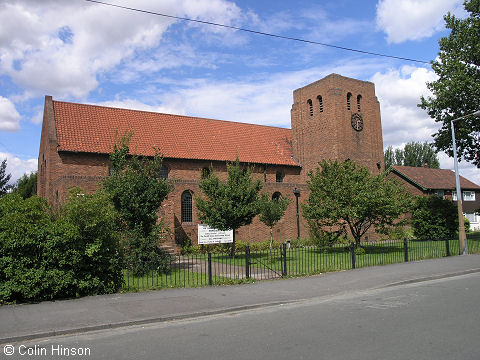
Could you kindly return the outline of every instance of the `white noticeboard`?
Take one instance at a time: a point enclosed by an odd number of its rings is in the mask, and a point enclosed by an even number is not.
[[[233,230],[222,231],[212,228],[205,224],[198,224],[198,244],[206,244],[229,243],[233,243]]]

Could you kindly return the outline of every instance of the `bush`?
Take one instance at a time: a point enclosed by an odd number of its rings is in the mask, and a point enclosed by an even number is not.
[[[83,197],[72,197],[58,215],[54,217],[45,201],[36,196],[24,199],[17,194],[9,194],[0,199],[0,302],[20,302],[45,300],[115,292],[121,287],[123,279],[119,251],[119,234],[115,226],[116,213],[108,197],[101,192]]]
[[[437,196],[430,196],[426,197],[419,197],[417,198],[413,207],[411,223],[415,237],[420,240],[437,240],[455,237],[458,226],[457,206],[452,201],[443,199]]]
[[[52,281],[43,265],[43,253],[44,245],[49,236],[52,222],[47,203],[38,197],[32,197],[25,200],[18,194],[8,194],[0,198],[0,302],[25,301],[30,301],[49,298]]]

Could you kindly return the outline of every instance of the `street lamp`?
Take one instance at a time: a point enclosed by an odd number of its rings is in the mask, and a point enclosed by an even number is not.
[[[460,255],[464,255],[468,253],[467,243],[463,215],[462,201],[462,196],[459,177],[457,156],[455,135],[454,130],[454,122],[465,118],[469,116],[480,116],[480,109],[470,114],[451,120],[452,141],[453,145],[454,163],[456,184],[457,202],[458,215],[459,225],[459,235],[460,251]]]
[[[300,190],[296,188],[294,188],[293,192],[296,198],[296,209],[297,227],[297,239],[300,239],[300,230],[299,211],[299,202]]]

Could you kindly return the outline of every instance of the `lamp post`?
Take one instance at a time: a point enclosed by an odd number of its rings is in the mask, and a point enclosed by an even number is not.
[[[299,202],[300,190],[296,188],[294,188],[293,192],[296,198],[296,210],[297,228],[297,239],[300,239],[300,230],[299,211]]]
[[[463,199],[461,191],[459,176],[458,167],[457,153],[455,136],[454,129],[454,122],[465,118],[469,116],[480,116],[480,110],[478,110],[473,113],[451,120],[452,141],[453,145],[454,163],[456,184],[457,202],[458,215],[459,225],[459,235],[460,251],[460,255],[464,255],[468,253],[467,243],[464,224],[462,203]]]

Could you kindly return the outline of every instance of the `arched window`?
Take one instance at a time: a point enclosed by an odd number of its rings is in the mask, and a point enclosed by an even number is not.
[[[310,116],[313,116],[313,103],[311,99],[309,99],[308,98],[307,103],[309,107],[309,112]]]
[[[202,179],[207,178],[210,174],[210,169],[208,167],[204,167],[202,170],[202,174],[201,175]]]
[[[276,182],[278,183],[282,183],[284,178],[284,176],[283,172],[279,171],[277,171],[276,174]]]
[[[281,193],[279,192],[274,192],[272,196],[272,200],[274,200],[278,201],[280,199],[281,195]]]
[[[347,93],[347,110],[351,110],[351,99],[352,95],[349,91],[349,93]]]
[[[363,96],[359,95],[357,97],[357,109],[359,113],[361,110],[361,101],[362,97]]]
[[[181,200],[181,217],[182,223],[185,222],[193,222],[193,210],[192,195],[191,191],[187,190],[182,193]]]
[[[159,173],[160,178],[167,179],[168,179],[169,169],[167,166],[163,165],[160,170]]]
[[[320,112],[323,112],[323,101],[322,96],[319,95],[317,98],[319,103]]]

